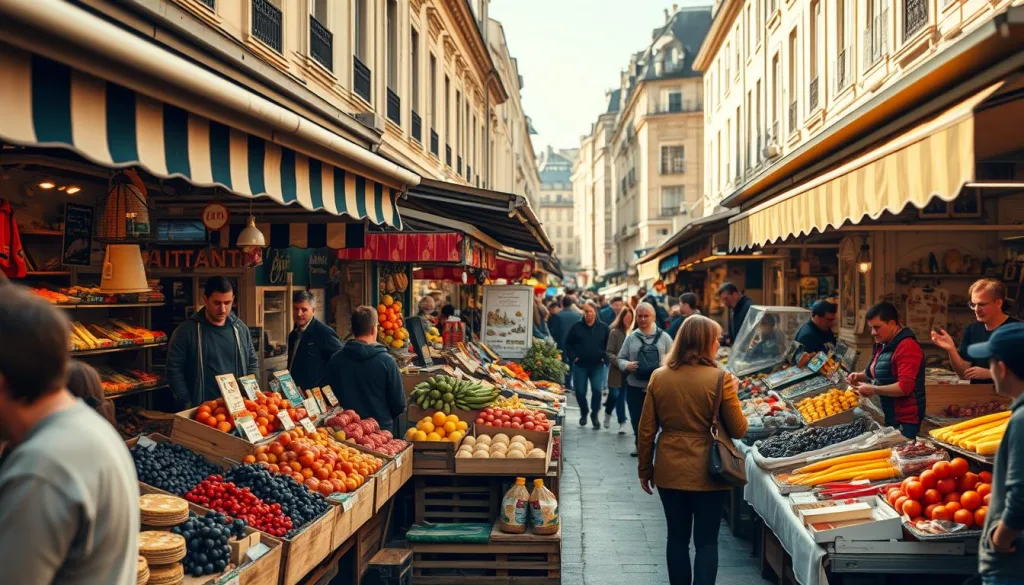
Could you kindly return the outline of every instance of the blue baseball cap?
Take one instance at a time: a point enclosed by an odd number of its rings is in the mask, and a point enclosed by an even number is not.
[[[1002,361],[1013,361],[1024,360],[1024,323],[1010,323],[997,328],[991,335],[987,342],[973,344],[968,347],[967,352],[971,358],[980,359],[989,359],[994,357]]]

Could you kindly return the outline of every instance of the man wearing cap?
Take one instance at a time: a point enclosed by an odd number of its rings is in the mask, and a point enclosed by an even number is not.
[[[838,308],[836,304],[823,299],[815,302],[811,308],[811,317],[809,321],[802,325],[794,339],[801,344],[806,351],[813,353],[828,351],[836,345],[836,337],[833,329]]]
[[[996,454],[993,469],[992,489],[979,549],[979,572],[983,585],[1019,585],[1024,583],[1024,539],[1021,535],[1024,530],[1024,407],[1024,324],[1014,323],[1001,327],[993,332],[987,342],[970,345],[966,350],[970,358],[988,361],[991,377],[998,393],[1012,398],[1010,418]]]

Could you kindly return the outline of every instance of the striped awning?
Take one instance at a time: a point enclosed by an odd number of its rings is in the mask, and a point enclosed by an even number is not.
[[[899,213],[908,203],[922,209],[936,197],[947,202],[955,199],[966,184],[975,178],[975,126],[974,109],[1000,87],[1002,83],[993,85],[843,165],[737,216],[729,223],[729,249],[738,250],[839,227],[847,222],[858,224],[866,218],[877,219],[885,212]]]
[[[395,201],[399,194],[396,189],[262,138],[114,84],[49,59],[0,43],[0,142],[23,146],[67,148],[99,165],[111,168],[140,167],[157,178],[181,178],[198,187],[219,187],[246,198],[267,197],[283,205],[297,204],[305,208],[401,228],[401,219]]]

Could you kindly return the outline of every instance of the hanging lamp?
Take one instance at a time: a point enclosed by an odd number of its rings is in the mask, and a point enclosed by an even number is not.
[[[867,242],[867,237],[865,236],[862,241],[861,246],[856,258],[857,268],[860,273],[865,274],[871,270],[872,262],[870,252],[870,248]]]

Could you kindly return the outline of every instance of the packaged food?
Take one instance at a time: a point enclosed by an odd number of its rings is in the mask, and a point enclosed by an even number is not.
[[[949,455],[947,451],[927,441],[917,440],[897,445],[892,448],[891,462],[899,471],[901,476],[906,477],[917,475],[926,469],[930,469],[937,461],[949,461]]]
[[[517,476],[515,483],[505,494],[502,501],[499,531],[512,534],[520,534],[525,532],[527,527],[528,509],[530,502],[530,494],[525,486],[526,478]]]
[[[543,479],[534,479],[534,488],[529,498],[530,510],[530,523],[533,528],[533,532],[540,535],[552,535],[558,532],[560,523],[557,500],[551,491],[544,486]]]

